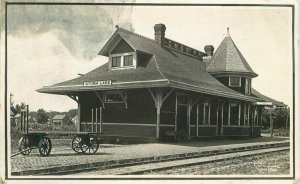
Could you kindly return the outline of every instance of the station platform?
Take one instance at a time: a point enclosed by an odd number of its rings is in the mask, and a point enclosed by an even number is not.
[[[237,140],[231,139],[217,140],[197,141],[174,143],[153,143],[143,144],[121,145],[101,145],[97,153],[93,155],[87,155],[76,153],[72,150],[71,145],[67,146],[67,141],[70,145],[72,140],[60,140],[56,139],[52,140],[53,144],[52,150],[49,156],[45,157],[39,156],[37,149],[32,150],[31,154],[26,156],[20,155],[11,158],[11,176],[15,176],[46,175],[44,174],[56,175],[68,171],[77,171],[79,176],[82,169],[82,171],[94,168],[102,168],[111,166],[115,166],[119,164],[126,164],[130,163],[134,164],[138,163],[164,160],[169,159],[180,159],[187,158],[211,152],[246,149],[254,149],[259,146],[263,147],[267,147],[272,144],[274,145],[282,143],[289,144],[289,138],[279,138],[259,137],[261,138],[256,138]]]

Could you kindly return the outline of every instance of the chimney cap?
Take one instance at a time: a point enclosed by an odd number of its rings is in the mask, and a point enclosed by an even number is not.
[[[212,56],[214,51],[214,47],[211,45],[205,45],[204,49],[206,54],[208,55],[206,56]]]
[[[155,24],[154,28],[156,32],[157,31],[161,31],[165,32],[166,28],[166,26],[164,24],[160,23],[159,24]]]

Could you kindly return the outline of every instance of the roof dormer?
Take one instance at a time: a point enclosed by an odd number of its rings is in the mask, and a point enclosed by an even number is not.
[[[136,51],[123,39],[121,39],[110,49],[109,54],[109,69],[125,69],[136,68],[137,66],[137,60]]]

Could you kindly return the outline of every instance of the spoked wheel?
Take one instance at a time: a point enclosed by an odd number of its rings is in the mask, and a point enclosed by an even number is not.
[[[85,138],[85,140],[83,140],[81,147],[81,151],[86,154],[92,154],[96,153],[99,147],[99,144],[96,137],[91,135]]]
[[[82,137],[77,135],[73,138],[72,143],[72,149],[76,152],[78,153],[83,151],[81,149],[82,141]]]
[[[31,151],[30,143],[29,142],[29,138],[26,136],[22,136],[19,141],[18,148],[21,154],[24,155],[29,155]]]
[[[52,146],[51,141],[48,137],[42,137],[39,142],[38,146],[39,148],[39,152],[41,156],[48,156],[50,154]]]

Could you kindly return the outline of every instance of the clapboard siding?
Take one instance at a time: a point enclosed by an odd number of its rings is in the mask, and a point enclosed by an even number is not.
[[[223,127],[223,135],[228,136],[247,136],[251,135],[251,127],[242,127],[244,126],[239,127],[235,126],[237,127]]]
[[[199,137],[203,137],[216,136],[216,131],[217,127],[213,126],[199,126],[198,131],[198,135]]]

